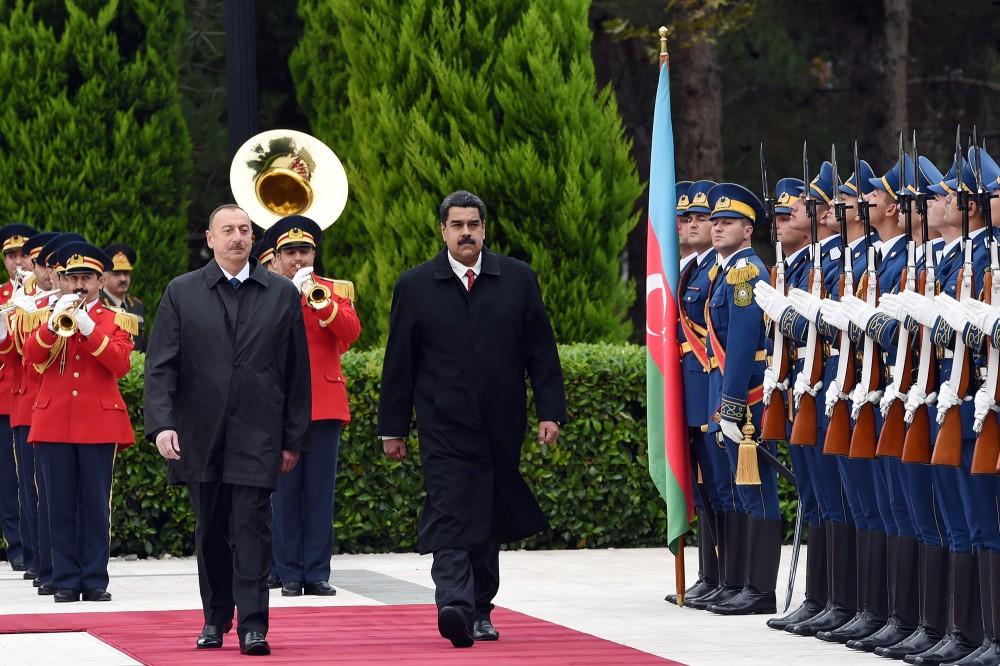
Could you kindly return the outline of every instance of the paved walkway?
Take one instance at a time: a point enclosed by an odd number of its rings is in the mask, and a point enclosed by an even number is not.
[[[496,604],[693,666],[774,665],[796,658],[811,666],[876,663],[879,658],[815,640],[766,629],[763,617],[724,617],[688,609],[680,609],[663,601],[664,594],[673,589],[674,558],[664,549],[576,550],[572,551],[506,551],[501,553],[501,588]],[[0,563],[0,626],[4,614],[100,611],[189,609],[199,607],[196,568],[193,558],[130,561],[114,560],[110,563],[112,603],[53,604],[51,597],[41,597],[4,563]],[[283,598],[277,590],[271,592],[272,606],[367,605],[434,602],[429,557],[410,554],[334,556],[332,582],[339,590],[334,598],[303,597]],[[134,664],[131,659],[87,634],[0,635],[0,666],[31,664],[57,665]],[[791,549],[784,548],[778,588],[784,589]],[[801,599],[804,576],[805,551],[803,547],[794,605]],[[688,581],[696,578],[696,550],[687,549]]]

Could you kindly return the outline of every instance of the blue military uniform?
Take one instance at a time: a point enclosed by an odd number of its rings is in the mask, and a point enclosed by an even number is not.
[[[734,544],[739,557],[732,560],[743,565],[742,589],[726,589],[717,595],[706,608],[713,612],[723,614],[772,613],[776,608],[774,592],[780,553],[781,526],[775,473],[753,447],[744,447],[722,435],[721,422],[726,421],[739,426],[749,421],[758,432],[762,410],[762,383],[767,355],[763,313],[754,300],[753,285],[766,274],[766,268],[749,246],[720,259],[719,265],[711,271],[711,284],[706,318],[709,355],[713,360],[708,393],[708,428],[719,443],[725,446],[732,478],[740,484],[742,471],[755,471],[761,481],[758,485],[736,485],[738,509],[734,522],[743,524],[745,537]],[[732,218],[753,224],[764,219],[763,206],[755,195],[739,185],[724,183],[712,188],[708,196],[713,220]],[[773,454],[773,443],[760,443]],[[735,581],[736,575],[727,570],[727,577]]]

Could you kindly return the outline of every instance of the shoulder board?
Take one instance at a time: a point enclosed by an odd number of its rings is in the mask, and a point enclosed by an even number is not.
[[[743,258],[738,261],[734,266],[727,271],[726,278],[727,283],[731,285],[735,285],[747,282],[760,275],[760,271],[756,265]]]
[[[134,337],[138,335],[139,327],[139,321],[138,316],[125,312],[122,308],[109,306],[106,308],[114,312],[114,324]]]
[[[349,299],[353,303],[355,299],[355,287],[352,281],[332,279],[327,278],[326,281],[329,282],[335,294],[340,297]]]

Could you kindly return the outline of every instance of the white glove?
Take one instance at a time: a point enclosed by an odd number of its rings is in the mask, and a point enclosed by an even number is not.
[[[933,327],[938,316],[934,302],[925,296],[914,291],[904,291],[898,295],[903,307],[904,311],[918,321],[921,325]]]
[[[867,391],[862,383],[857,383],[853,389],[850,397],[852,402],[852,418],[856,419],[858,416],[862,407],[867,403],[880,404],[883,393],[881,390]]]
[[[868,321],[877,314],[875,308],[863,301],[851,295],[845,295],[841,301],[845,314],[849,320],[857,326],[863,331],[867,330]]]
[[[902,323],[908,314],[898,294],[886,293],[879,298],[879,304],[876,310],[888,315]]]
[[[997,406],[990,392],[986,386],[982,386],[977,392],[974,399],[975,409],[974,417],[975,425],[975,431],[980,432],[983,422],[991,410],[997,411]]]
[[[965,329],[966,325],[970,323],[969,319],[959,301],[946,294],[937,294],[934,300],[935,307],[937,306],[938,314],[960,335]]]
[[[941,383],[937,397],[938,412],[937,410],[937,420],[939,424],[943,423],[947,410],[961,404],[962,400],[959,396],[949,380]]]
[[[846,397],[842,392],[836,379],[834,379],[828,387],[825,393],[825,412],[827,417],[831,416],[835,406],[838,401]]]
[[[822,319],[828,324],[842,331],[847,331],[850,324],[850,320],[847,316],[844,307],[842,303],[829,299],[823,299],[820,304]]]
[[[785,309],[789,306],[786,298],[780,294],[764,280],[758,280],[754,286],[754,294],[756,302],[772,321],[779,321]]]
[[[9,334],[10,322],[10,316],[0,316],[0,342],[5,342]]]
[[[777,386],[777,382],[776,373],[769,367],[767,367],[764,372],[763,385],[763,402],[765,406],[770,405],[771,395]]]
[[[970,322],[975,326],[987,334],[991,333],[998,319],[1000,319],[1000,308],[992,306],[977,300],[971,299],[965,299],[961,304]]]
[[[74,313],[74,317],[77,323],[78,330],[82,335],[87,336],[92,334],[96,326],[96,324],[85,309],[81,308]]]
[[[906,396],[904,421],[908,424],[912,421],[913,416],[919,407],[927,403],[927,394],[918,386],[915,383],[910,389]]]
[[[890,386],[885,389],[885,390],[879,403],[879,408],[883,417],[887,416],[891,404],[896,400],[904,400],[908,397],[907,394],[898,392],[894,387]]]
[[[805,291],[796,288],[789,291],[788,300],[791,306],[811,323],[815,323],[821,307],[821,299],[820,299]]]
[[[12,299],[11,304],[26,312],[33,312],[37,310],[34,298],[23,294],[19,294]]]
[[[739,425],[733,421],[723,420],[720,423],[720,427],[723,434],[726,438],[737,444],[741,442],[743,438],[743,435]]]
[[[311,267],[303,267],[299,269],[291,279],[297,290],[302,291],[303,284],[308,281],[314,269]]]

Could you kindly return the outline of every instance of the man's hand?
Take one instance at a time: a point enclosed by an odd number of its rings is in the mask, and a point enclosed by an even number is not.
[[[383,439],[383,449],[386,455],[392,460],[401,461],[406,458],[407,452],[404,438]]]
[[[286,474],[294,469],[300,458],[300,452],[291,450],[282,450],[282,454],[280,468],[280,474]]]
[[[79,332],[86,337],[88,337],[94,332],[96,325],[95,323],[86,310],[81,309],[74,312],[74,317],[77,323],[77,327]]]
[[[735,422],[726,420],[722,420],[720,423],[721,430],[724,436],[731,441],[738,444],[742,441],[743,437],[742,431],[739,425]]]
[[[158,450],[161,456],[168,460],[180,460],[180,450],[178,436],[176,430],[163,430],[157,434],[155,441]]]
[[[311,267],[303,267],[299,269],[292,278],[292,281],[296,288],[301,292],[305,283],[310,280],[314,269]]]
[[[538,442],[543,445],[551,445],[555,443],[559,436],[560,430],[558,424],[553,421],[542,421],[539,423],[538,436]]]
[[[754,286],[754,296],[757,303],[768,317],[773,321],[778,321],[789,304],[786,298],[779,293],[764,280],[758,280]]]

